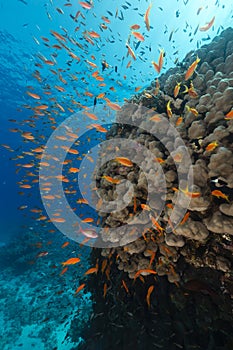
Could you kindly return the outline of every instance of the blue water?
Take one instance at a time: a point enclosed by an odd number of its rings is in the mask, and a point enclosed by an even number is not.
[[[34,182],[31,189],[19,188],[20,184],[30,183],[35,178],[27,174],[31,171],[38,177],[39,166],[33,157],[35,167],[28,169],[20,166],[32,162],[31,149],[44,145],[54,129],[52,127],[57,126],[72,114],[82,110],[81,106],[90,107],[89,113],[95,113],[94,98],[103,93],[112,102],[120,104],[148,86],[158,76],[150,61],[157,61],[162,48],[165,52],[164,65],[161,73],[181,62],[187,53],[209,42],[226,28],[232,25],[233,11],[231,1],[211,0],[206,1],[176,0],[135,1],[93,0],[91,10],[85,10],[78,1],[52,0],[0,0],[0,7],[0,70],[1,74],[0,87],[1,120],[0,131],[0,191],[1,195],[0,208],[0,246],[4,247],[1,251],[1,308],[2,328],[5,334],[0,343],[0,349],[51,349],[71,349],[73,345],[68,342],[62,343],[66,335],[66,329],[54,331],[56,324],[64,325],[68,319],[72,320],[72,309],[80,313],[80,328],[86,324],[91,313],[92,305],[89,292],[82,294],[78,304],[73,295],[82,280],[80,276],[88,269],[90,248],[85,246],[81,248],[73,241],[64,249],[60,247],[67,239],[54,225],[46,220],[39,221],[40,216],[46,215],[40,195],[38,183]],[[93,147],[105,138],[104,134],[87,129],[87,135],[80,139],[79,154],[86,154],[89,148]],[[81,266],[71,266],[65,274],[60,276],[61,262],[75,255],[81,255]],[[144,35],[145,41],[139,43],[130,33],[130,26],[140,24],[139,32]],[[78,207],[80,217],[92,217],[97,220],[96,212],[83,205]],[[35,105],[47,104],[49,113],[35,118]],[[151,29],[147,32],[144,21],[144,15],[151,2],[150,20]],[[206,32],[199,31],[196,27],[204,25],[215,16],[214,26]],[[136,61],[127,54],[126,41],[128,40],[137,57]],[[92,30],[100,34],[99,38],[91,38],[93,44],[84,39]],[[84,116],[78,123],[86,126],[91,123],[99,123]],[[69,198],[70,206],[77,206],[76,200],[82,196],[77,187],[76,199]],[[112,111],[102,122],[110,125],[115,119]],[[22,135],[23,131],[31,133],[35,136],[35,141],[26,140]],[[92,75],[97,70],[104,81],[97,81]],[[57,40],[50,31],[58,32],[65,40]],[[41,97],[39,101],[29,96],[28,91],[37,94]],[[104,59],[110,66],[103,71],[101,63]],[[105,104],[104,98],[98,98],[97,107]],[[37,258],[38,253],[48,251],[48,255]],[[79,167],[81,161],[77,161],[72,167]],[[91,67],[87,60],[93,62],[97,67]],[[77,335],[77,344],[83,340]],[[65,91],[58,91],[57,86],[62,87]],[[11,321],[15,317],[16,329]],[[72,19],[81,11],[76,21]],[[70,53],[79,58],[71,58]],[[57,309],[59,302],[63,307]],[[110,22],[103,20],[104,15]],[[131,66],[126,68],[130,60]],[[52,47],[59,44],[60,48]],[[50,96],[44,92],[51,92]]]

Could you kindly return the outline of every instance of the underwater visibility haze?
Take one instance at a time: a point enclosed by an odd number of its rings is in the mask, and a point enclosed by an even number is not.
[[[0,350],[124,350],[165,349],[233,350],[233,240],[233,4],[227,0],[84,0],[0,0],[1,76],[0,85],[1,120],[0,133],[0,192],[0,323],[1,327]]]

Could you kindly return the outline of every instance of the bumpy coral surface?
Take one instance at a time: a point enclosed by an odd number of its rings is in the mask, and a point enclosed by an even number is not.
[[[118,268],[128,273],[132,280],[140,269],[154,269],[159,276],[167,275],[169,282],[180,282],[181,274],[178,265],[180,260],[197,267],[208,267],[222,272],[229,281],[232,268],[233,198],[233,119],[230,113],[233,107],[233,29],[227,29],[210,44],[202,47],[196,53],[190,52],[179,66],[171,69],[159,77],[160,89],[156,91],[154,82],[139,95],[135,95],[117,114],[117,122],[109,132],[107,138],[112,141],[122,138],[136,142],[134,149],[127,149],[127,140],[118,151],[124,153],[133,163],[133,167],[128,167],[113,161],[105,164],[97,173],[97,186],[102,197],[111,204],[117,198],[120,209],[107,213],[99,210],[104,228],[102,235],[103,242],[115,243]],[[177,227],[166,232],[172,210],[179,196],[180,210],[187,204],[187,195],[190,199],[185,215]],[[184,180],[177,175],[188,171],[188,160],[190,156],[193,173],[193,183],[191,188],[186,189]],[[140,237],[135,240],[125,239],[125,225],[130,225],[134,217],[135,231]],[[197,56],[201,59],[191,79],[185,80],[185,74],[192,63],[196,60]],[[102,163],[106,156],[117,150],[113,143],[111,148],[101,150]],[[179,138],[173,137],[169,125],[173,125],[181,137],[183,144]],[[105,180],[103,175],[119,180],[120,186]],[[108,229],[116,227],[121,229],[111,234]],[[104,249],[101,254],[106,257],[111,250]],[[153,220],[163,204],[164,205],[159,216]],[[169,121],[169,124],[159,122],[164,118]],[[178,94],[173,93],[179,83]],[[166,193],[162,190],[165,181]],[[160,134],[160,139],[154,136]],[[149,205],[146,204],[150,196]],[[180,212],[176,212],[177,218]],[[164,177],[159,172],[163,173]]]

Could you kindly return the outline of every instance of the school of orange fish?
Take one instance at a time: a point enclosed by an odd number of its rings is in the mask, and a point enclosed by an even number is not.
[[[32,100],[22,106],[32,114],[29,118],[22,123],[20,127],[10,128],[11,133],[20,133],[23,142],[30,146],[30,150],[24,151],[13,159],[17,161],[17,173],[24,167],[27,171],[18,184],[22,194],[31,189],[39,183],[38,174],[39,165],[43,167],[50,167],[49,162],[40,162],[45,146],[46,137],[36,129],[37,124],[49,123],[52,131],[62,121],[65,113],[73,113],[78,109],[83,111],[83,115],[92,121],[86,129],[94,129],[101,134],[109,131],[98,123],[98,117],[94,112],[95,105],[100,102],[105,104],[105,108],[116,112],[121,109],[118,101],[107,98],[109,91],[116,92],[114,86],[108,86],[109,82],[105,82],[105,73],[111,66],[107,61],[97,62],[96,58],[92,51],[92,47],[99,46],[101,39],[101,32],[111,30],[111,18],[123,17],[117,7],[115,14],[109,12],[100,18],[99,32],[87,29],[85,25],[85,18],[91,14],[95,17],[94,8],[94,2],[90,0],[89,2],[78,2],[79,10],[74,14],[69,15],[76,24],[75,33],[86,44],[81,44],[79,39],[75,39],[64,27],[59,32],[52,29],[47,37],[41,36],[40,41],[53,52],[48,59],[41,54],[37,55],[38,59],[35,63],[36,68],[32,75],[36,82],[40,84],[39,92],[32,86],[26,86],[26,96]],[[72,155],[70,159],[66,159],[63,164],[68,174],[59,176],[56,180],[64,182],[66,194],[75,196],[77,192],[75,188],[75,180],[70,180],[68,175],[77,173],[81,170],[74,163],[76,156],[79,161],[85,156],[79,151],[78,130],[67,130],[59,140],[74,140],[73,148],[67,149],[68,156]],[[153,7],[150,3],[144,15],[144,29],[137,22],[129,27],[129,36],[126,42],[125,58],[129,59],[124,65],[128,69],[133,66],[133,62],[138,58],[131,41],[136,39],[136,44],[147,39],[144,33],[149,32],[151,27],[150,23]],[[178,97],[181,87],[191,96],[195,96],[195,88],[191,81],[186,86],[186,82],[190,79],[197,68],[200,60],[197,56],[187,70],[183,82],[177,82],[174,91],[174,98]],[[59,210],[51,219],[39,208],[30,208],[31,212],[37,215],[34,219],[45,225],[52,222],[64,223],[65,219]],[[107,280],[110,280],[110,256],[103,261],[101,266],[96,261],[96,266],[92,267],[86,271],[85,276],[92,274],[105,273]],[[152,60],[151,64],[154,68],[155,74],[159,75],[164,67],[165,52],[161,48],[157,62]],[[62,269],[59,275],[64,275],[71,266],[80,262],[80,257],[71,257],[61,263]],[[87,78],[80,78],[76,72],[72,72],[71,65],[76,61],[76,66],[81,62],[85,63]],[[57,197],[49,194],[52,184],[49,180],[43,187],[43,198],[48,201],[56,201]],[[84,231],[80,226],[80,232],[83,236],[83,243],[97,237],[94,230]],[[69,94],[66,87],[80,81],[84,89],[82,93],[75,89],[74,96]],[[58,63],[60,51],[69,57],[68,68],[60,68]],[[149,268],[137,271],[134,279],[141,278],[143,273],[155,275],[156,271]],[[119,157],[114,160],[127,167],[132,167],[132,163],[128,158]],[[48,67],[52,82],[55,78],[53,86],[43,77],[43,67]],[[199,31],[208,31],[214,24],[215,16],[206,24],[199,27]],[[79,211],[79,206],[89,205],[86,199],[80,198],[74,198],[77,206],[74,210]],[[210,194],[228,201],[228,197],[219,190],[215,190]],[[150,307],[150,299],[154,289],[152,284],[148,289],[146,297],[146,304]],[[200,193],[190,192],[188,188],[183,190],[184,194],[192,198],[199,197]],[[121,181],[106,175],[102,177],[111,184],[117,184]],[[208,145],[205,150],[211,152],[219,145],[215,140]],[[163,229],[151,215],[152,224],[160,233]],[[168,101],[166,108],[168,118],[172,117],[171,101]],[[85,282],[76,288],[75,296],[85,288]],[[226,120],[233,119],[233,109],[225,115]],[[49,254],[46,250],[39,253],[36,258],[42,258]],[[196,116],[199,112],[187,105],[186,108]],[[159,92],[159,78],[157,78],[154,96]],[[95,220],[90,217],[85,217],[82,222],[90,223]],[[122,279],[122,286],[128,294],[130,289]],[[105,297],[108,289],[107,283],[104,283],[103,297]],[[188,211],[182,220],[181,225],[185,223],[189,216]],[[63,8],[55,8],[60,15],[64,15]],[[72,3],[68,1],[63,5],[72,9]],[[62,250],[69,245],[68,240],[61,246]],[[179,126],[182,122],[182,115],[175,124]],[[134,92],[140,91],[143,87],[135,87]],[[123,84],[117,79],[116,83],[120,88]],[[10,151],[14,151],[7,145],[1,145]],[[143,211],[151,209],[142,204]],[[31,131],[23,130],[25,124]],[[87,156],[90,162],[94,162],[91,156]],[[19,209],[24,210],[28,207],[23,205]],[[87,80],[92,81],[92,86],[88,85]],[[150,119],[156,121],[156,115]],[[35,42],[39,43],[37,38],[33,38]],[[161,163],[164,159],[156,159]],[[198,8],[199,15],[202,8]],[[98,90],[98,94],[91,92]],[[152,253],[151,260],[155,257]],[[180,190],[173,188],[175,192]],[[124,81],[128,78],[123,76]],[[17,123],[16,119],[11,122]],[[78,103],[77,99],[83,101]],[[26,160],[30,157],[30,161]]]

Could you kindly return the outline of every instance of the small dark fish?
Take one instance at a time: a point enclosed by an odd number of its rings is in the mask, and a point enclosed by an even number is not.
[[[161,7],[157,7],[162,11],[163,11],[163,8]]]
[[[52,21],[52,18],[49,12],[48,11],[46,12],[47,14],[48,19]]]
[[[124,20],[123,12],[121,11],[120,10],[121,16],[120,18],[119,16],[117,17],[121,20]]]
[[[174,31],[172,30],[169,36],[169,41],[171,41]]]
[[[95,96],[94,101],[94,109],[97,103],[97,98]]]
[[[126,10],[127,9],[129,9],[129,7],[125,5],[122,5],[122,8]]]
[[[224,28],[223,27],[221,24],[220,27],[218,29],[217,34],[219,34],[220,30]]]
[[[200,39],[203,41],[207,41],[211,39],[209,35],[208,36],[208,37]]]
[[[139,46],[141,42],[139,40],[135,46],[135,49],[136,51]]]
[[[117,74],[118,69],[117,65],[116,67],[115,65],[115,71]]]
[[[17,0],[19,1],[26,5],[28,5],[28,3],[26,1],[22,0]]]
[[[126,3],[129,7],[130,6],[132,5],[130,3],[126,1]]]
[[[77,19],[75,17],[75,15],[74,17],[71,13],[69,16],[76,22],[77,22]]]
[[[108,11],[106,12],[111,16],[113,16],[112,12]]]
[[[198,25],[195,30],[193,34],[195,35],[197,33],[199,26],[200,25]]]

